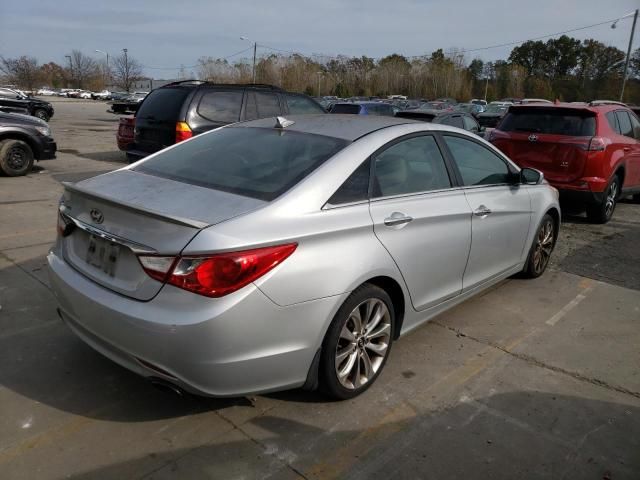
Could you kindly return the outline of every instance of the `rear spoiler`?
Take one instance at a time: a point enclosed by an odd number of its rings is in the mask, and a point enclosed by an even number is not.
[[[97,199],[103,202],[111,204],[121,208],[139,213],[149,217],[156,218],[178,225],[199,229],[206,228],[210,224],[195,220],[166,214],[147,209],[140,206],[125,202],[103,195],[99,195],[94,192],[89,191],[69,182],[62,182],[62,184],[67,191],[89,198]]]

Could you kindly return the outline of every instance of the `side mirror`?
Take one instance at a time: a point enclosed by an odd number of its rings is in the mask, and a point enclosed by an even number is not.
[[[520,183],[524,184],[537,185],[541,184],[544,180],[544,174],[540,171],[536,169],[530,168],[526,168],[521,169],[520,174]]]

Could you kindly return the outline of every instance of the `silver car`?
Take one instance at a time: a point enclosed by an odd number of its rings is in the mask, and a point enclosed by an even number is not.
[[[319,388],[337,398],[350,398],[366,390],[381,373],[395,339],[451,307],[517,272],[535,278],[544,272],[556,240],[560,219],[557,191],[548,185],[537,170],[520,169],[490,144],[461,129],[383,116],[312,115],[265,119],[231,125],[177,144],[130,166],[65,187],[59,209],[58,238],[48,257],[52,287],[59,303],[59,315],[80,338],[110,359],[160,384],[209,396],[232,396],[300,387]]]

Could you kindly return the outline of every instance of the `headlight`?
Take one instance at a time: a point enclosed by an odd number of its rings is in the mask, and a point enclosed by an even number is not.
[[[42,135],[47,137],[51,135],[51,131],[49,127],[42,126],[38,126],[34,128]]]

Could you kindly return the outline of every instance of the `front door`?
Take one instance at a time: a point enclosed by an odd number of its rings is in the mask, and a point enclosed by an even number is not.
[[[370,208],[375,234],[393,258],[399,268],[408,288],[414,309],[421,310],[437,304],[460,293],[462,289],[462,280],[469,253],[471,240],[471,212],[462,189],[453,187],[449,171],[434,136],[421,134],[410,136],[394,142],[374,157],[373,189]]]
[[[465,195],[472,214],[472,244],[468,262],[463,279],[463,290],[468,290],[509,270],[523,262],[526,254],[525,248],[531,221],[531,202],[527,187],[513,184],[511,171],[506,160],[479,142],[452,134],[445,134],[444,140],[458,169],[464,188]]]

